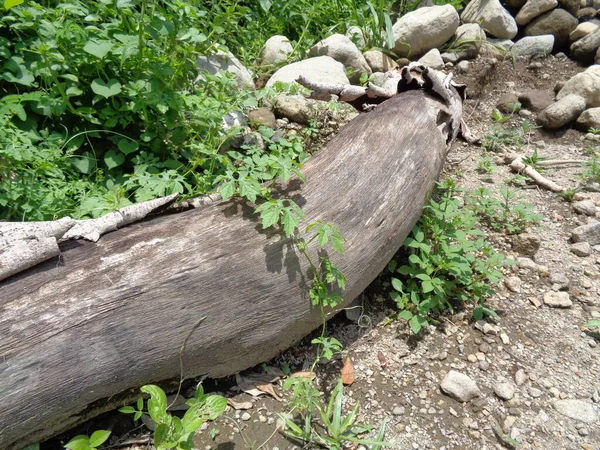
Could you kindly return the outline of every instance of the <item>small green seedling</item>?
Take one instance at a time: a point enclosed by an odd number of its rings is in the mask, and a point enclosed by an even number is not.
[[[68,443],[64,445],[65,449],[74,450],[95,450],[107,440],[112,432],[105,430],[97,430],[90,435],[92,436],[83,435],[79,435],[72,438]]]

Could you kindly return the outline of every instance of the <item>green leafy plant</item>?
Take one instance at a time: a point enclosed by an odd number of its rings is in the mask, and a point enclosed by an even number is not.
[[[110,436],[111,432],[106,430],[97,430],[90,435],[92,436],[82,435],[78,435],[74,437],[66,444],[64,446],[65,449],[74,450],[95,450],[103,444]]]
[[[482,146],[485,150],[496,152],[500,151],[505,147],[520,146],[525,143],[523,128],[506,128],[495,125],[490,127],[489,131],[482,136]]]
[[[144,400],[140,396],[135,407],[129,405],[119,409],[120,412],[134,415],[134,420],[138,420],[146,412],[156,424],[153,436],[154,446],[159,450],[167,449],[188,450],[193,448],[193,436],[206,420],[214,420],[225,411],[227,404],[226,399],[219,395],[209,395],[204,393],[203,387],[199,385],[193,398],[186,401],[189,408],[181,419],[167,412],[168,407],[166,394],[160,387],[153,385],[145,385],[139,389],[150,397],[147,401],[147,409],[143,410]]]
[[[600,182],[600,159],[597,155],[593,155],[590,160],[584,163],[583,166],[584,170],[582,174],[582,178],[587,181]]]
[[[585,327],[591,328],[596,327],[600,332],[600,319],[594,319],[589,321],[584,324]]]
[[[373,450],[385,446],[390,447],[394,445],[384,441],[386,421],[382,422],[378,433],[374,440],[361,439],[359,436],[368,432],[374,428],[369,425],[357,425],[357,416],[359,406],[358,402],[347,416],[343,414],[343,387],[340,379],[331,394],[327,407],[316,402],[319,397],[315,390],[303,388],[307,393],[303,396],[310,399],[310,405],[318,411],[323,428],[319,429],[312,425],[312,413],[306,408],[307,413],[304,419],[303,429],[286,415],[279,415],[288,428],[284,433],[291,438],[303,442],[318,445],[333,450],[339,450],[344,448],[345,444],[351,442],[364,445],[370,445]],[[299,381],[294,383],[298,385]]]
[[[479,160],[476,170],[480,173],[485,174],[490,174],[494,173],[497,168],[496,164],[494,164],[492,158],[490,157],[484,157]]]
[[[534,150],[533,154],[530,156],[523,158],[523,162],[529,165],[534,168],[539,172],[543,171],[546,169],[544,167],[540,167],[539,163],[542,161],[549,159],[544,157],[539,156],[537,150]]]
[[[496,122],[500,124],[501,124],[511,119],[516,112],[521,108],[521,103],[517,102],[512,105],[510,114],[504,115],[496,108],[493,109],[491,115],[492,119]]]
[[[570,203],[574,201],[575,195],[582,189],[579,187],[575,188],[570,188],[566,189],[562,192],[557,193],[562,199]]]
[[[484,234],[477,228],[477,217],[470,211],[464,208],[455,197],[456,189],[454,180],[447,180],[442,184],[438,184],[436,193],[425,208],[422,216],[404,243],[409,252],[407,262],[400,265],[393,259],[388,266],[389,270],[399,277],[392,277],[392,288],[391,297],[396,303],[399,310],[398,318],[408,321],[409,326],[415,334],[428,324],[434,314],[438,314],[445,310],[454,311],[455,307],[464,304],[474,304],[474,318],[479,319],[486,315],[496,315],[492,310],[484,306],[485,299],[494,292],[493,285],[499,282],[502,276],[501,268],[505,262],[505,256],[494,251],[484,238]]]
[[[538,223],[543,219],[543,216],[534,212],[533,205],[521,201],[521,197],[514,191],[502,186],[499,191],[500,199],[496,198],[492,191],[482,187],[465,196],[466,205],[470,208],[493,230],[500,231],[510,234],[517,234]]]

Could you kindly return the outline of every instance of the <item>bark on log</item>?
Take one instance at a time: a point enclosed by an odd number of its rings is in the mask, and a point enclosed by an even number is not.
[[[266,360],[292,345],[320,324],[320,315],[307,296],[310,280],[308,264],[297,253],[291,241],[273,230],[263,230],[250,206],[234,201],[220,201],[195,210],[138,223],[105,235],[97,242],[62,242],[60,262],[55,258],[0,283],[0,449],[17,449],[50,436],[115,406],[114,394],[138,395],[130,388],[179,376],[179,349],[192,329],[183,358],[186,378],[203,374],[215,377],[231,374]],[[442,167],[447,148],[453,136],[448,136],[448,121],[454,120],[440,96],[409,90],[350,122],[320,153],[305,165],[306,185],[289,184],[281,194],[294,199],[305,211],[306,223],[319,219],[337,225],[347,238],[345,255],[328,255],[347,277],[347,288],[343,294],[346,304],[355,298],[385,267],[421,214],[422,207]],[[193,330],[199,318],[207,318]]]

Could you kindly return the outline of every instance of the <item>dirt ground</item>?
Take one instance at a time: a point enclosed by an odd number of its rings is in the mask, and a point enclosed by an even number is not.
[[[528,183],[515,190],[545,218],[529,232],[540,238],[540,247],[532,260],[523,260],[507,269],[508,287],[502,282],[487,304],[500,315],[499,328],[484,333],[471,319],[470,309],[446,317],[416,338],[403,321],[385,322],[394,312],[388,295],[390,274],[383,274],[358,298],[361,308],[348,314],[361,319],[352,321],[342,313],[328,324],[328,333],[344,344],[344,357],[350,357],[354,366],[356,381],[345,389],[348,408],[360,402],[359,422],[377,425],[387,418],[386,439],[397,449],[476,450],[511,448],[549,450],[600,450],[600,336],[581,326],[587,320],[600,317],[600,247],[584,258],[571,253],[570,230],[588,221],[587,217],[574,211],[572,204],[555,194]],[[196,448],[202,450],[287,450],[303,448],[278,433],[278,413],[286,413],[286,393],[281,388],[282,380],[274,383],[275,391],[284,398],[280,401],[267,394],[257,397],[237,391],[235,378],[207,382],[207,386],[231,398],[239,409],[229,407],[226,414],[197,433]],[[495,124],[490,115],[500,96],[508,92],[517,94],[530,89],[542,89],[553,95],[555,85],[584,70],[568,60],[552,57],[532,64],[508,61],[491,64],[487,61],[472,62],[470,70],[455,77],[469,85],[471,98],[465,102],[465,119],[472,132],[482,137]],[[492,152],[457,141],[449,154],[443,177],[454,177],[461,188],[470,191],[482,186],[494,191],[515,177],[503,160],[502,151]],[[503,149],[530,157],[535,150],[540,157],[555,159],[589,159],[589,141],[584,140],[585,133],[569,128],[550,133],[534,128],[524,146]],[[442,393],[440,383],[450,370],[458,371],[474,380],[483,395],[464,404]],[[266,364],[276,370],[300,371],[310,366],[315,354],[309,338]],[[543,175],[568,188],[579,187],[583,168],[577,164],[550,168]],[[317,367],[318,384],[330,389],[342,366],[342,357]],[[565,290],[574,304],[568,308],[553,308],[543,305],[544,293]],[[516,259],[512,237],[486,230],[496,250]],[[148,448],[148,433],[138,430],[122,438],[131,450]],[[535,114],[520,111],[502,127],[519,127],[524,118],[535,124]],[[489,158],[497,166],[488,174],[477,170],[482,158]],[[103,419],[118,429],[126,419],[117,413]],[[600,193],[582,190],[578,195],[600,203]],[[513,392],[512,398],[503,400],[495,393],[508,385]],[[555,402],[569,400],[575,411],[565,412]],[[264,373],[266,366],[258,366],[247,373]],[[501,439],[496,427],[512,439]],[[57,440],[41,448],[56,448]]]

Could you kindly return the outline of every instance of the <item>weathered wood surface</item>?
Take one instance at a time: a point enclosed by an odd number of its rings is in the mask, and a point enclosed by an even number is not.
[[[228,375],[269,359],[320,325],[319,311],[311,306],[307,294],[309,281],[307,264],[299,256],[290,240],[271,230],[263,231],[250,206],[228,201],[130,226],[106,235],[98,243],[74,242],[62,245],[62,255],[0,283],[0,449],[16,449],[51,436],[91,416],[116,406],[110,397],[150,382],[179,377],[179,349],[199,318],[206,317],[189,338],[184,356],[186,378],[205,373],[212,377]],[[305,166],[306,184],[289,186],[287,193],[305,210],[306,223],[319,219],[337,225],[347,238],[345,255],[328,255],[348,278],[344,299],[348,304],[377,276],[398,249],[420,215],[421,209],[442,167],[448,144],[445,107],[440,98],[421,91],[408,91],[354,120]]]

